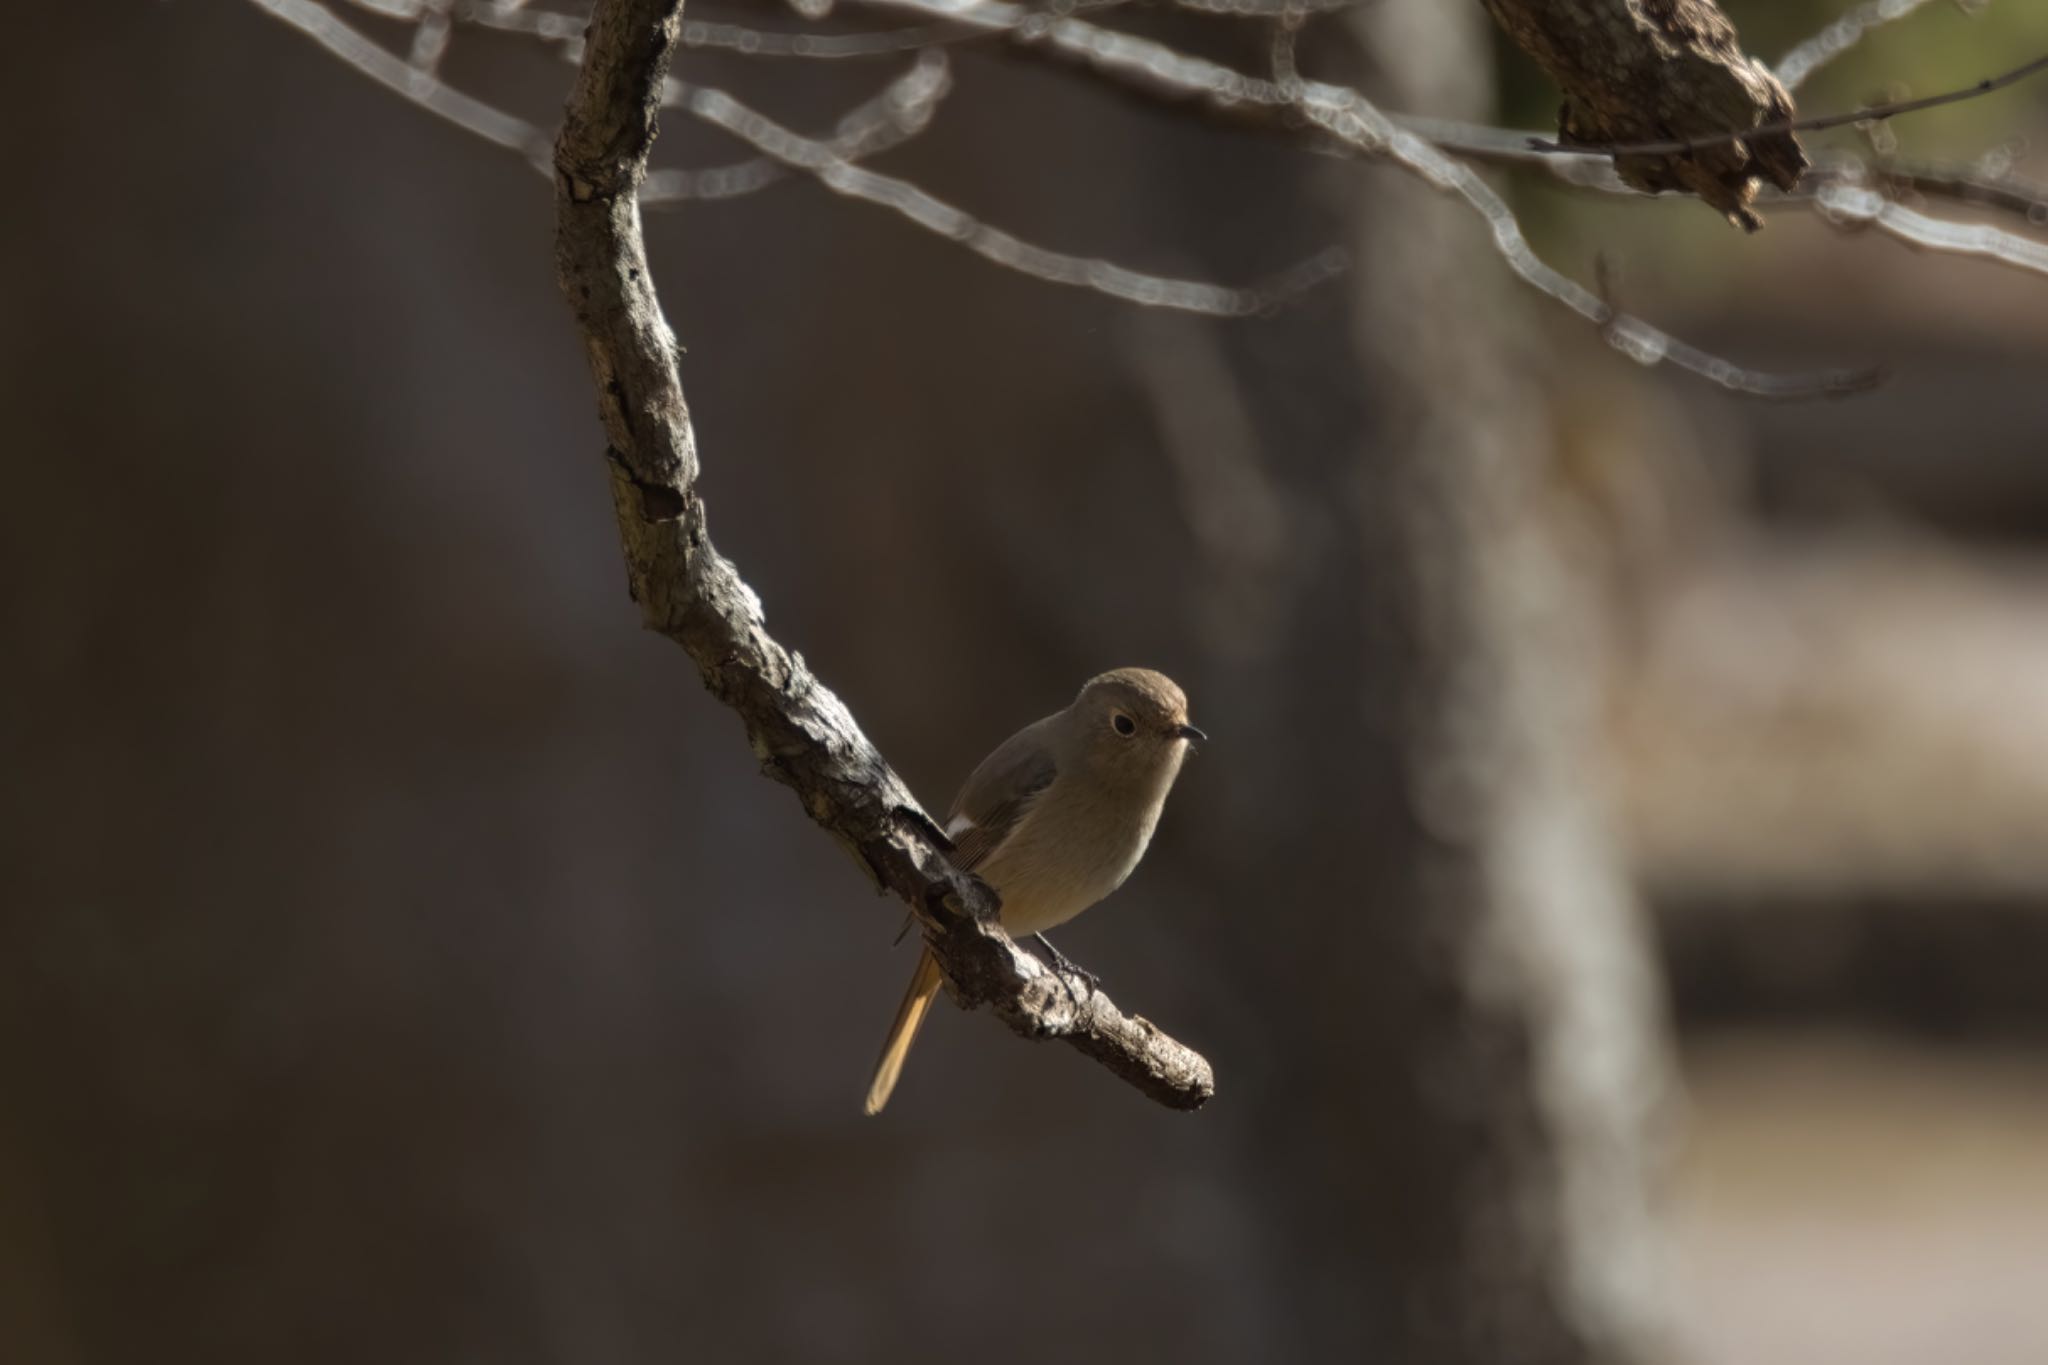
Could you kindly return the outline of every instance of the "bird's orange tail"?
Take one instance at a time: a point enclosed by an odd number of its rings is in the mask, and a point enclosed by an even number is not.
[[[871,1116],[882,1111],[899,1079],[905,1057],[942,984],[941,970],[929,949],[925,947],[895,1017],[878,1061],[865,1101],[865,1113]]]

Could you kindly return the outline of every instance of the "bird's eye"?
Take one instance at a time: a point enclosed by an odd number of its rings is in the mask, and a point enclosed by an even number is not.
[[[1129,736],[1136,732],[1136,724],[1130,716],[1121,712],[1117,712],[1112,715],[1112,725],[1120,735]]]

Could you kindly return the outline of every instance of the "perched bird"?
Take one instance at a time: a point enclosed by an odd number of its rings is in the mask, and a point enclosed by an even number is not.
[[[954,862],[989,885],[1000,899],[1000,924],[1013,937],[1033,936],[1061,968],[1070,966],[1043,936],[1119,888],[1143,856],[1191,742],[1207,739],[1189,720],[1185,695],[1169,678],[1148,669],[1122,668],[1088,680],[1071,705],[1020,730],[991,753],[973,772],[948,811],[945,832],[955,845]],[[906,1054],[942,984],[939,965],[926,946],[886,1039],[866,1097],[865,1113],[879,1114],[896,1086]]]

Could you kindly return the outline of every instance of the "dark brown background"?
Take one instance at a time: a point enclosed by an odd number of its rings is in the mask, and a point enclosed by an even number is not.
[[[1057,707],[1089,672],[1137,661],[1173,672],[1217,741],[1190,771],[1141,875],[1062,945],[1217,1065],[1220,1099],[1195,1119],[1159,1111],[1063,1050],[1020,1046],[984,1019],[940,1014],[885,1120],[862,1121],[857,1096],[910,958],[887,950],[898,921],[751,758],[676,649],[638,630],[617,557],[586,376],[550,274],[547,185],[513,160],[406,106],[245,4],[50,7],[10,44],[0,357],[0,637],[8,641],[0,723],[0,1355],[41,1365],[124,1360],[435,1360],[1328,1359],[1370,1353],[1394,1275],[1353,1232],[1375,1210],[1343,1075],[1374,1010],[1304,965],[1377,905],[1331,846],[1297,847],[1292,812],[1344,799],[1344,765],[1323,738],[1357,659],[1329,660],[1359,564],[1323,524],[1385,409],[1330,298],[1243,325],[1156,316],[1010,275],[806,184],[662,216],[649,231],[704,451],[713,528],[796,644],[930,803],[1015,723]],[[1631,465],[1696,447],[1712,494],[1676,501],[1678,525],[1737,523],[1750,565],[1907,524],[2011,586],[2047,522],[2041,280],[1928,259],[1784,213],[1752,244],[1684,204],[1594,210],[1537,187],[1521,200],[1563,265],[1610,240],[1633,247],[1630,302],[1752,361],[1889,360],[1900,381],[1855,404],[1762,409],[1634,369],[1528,299],[1465,325],[1508,328],[1552,405],[1530,419]],[[1852,1209],[1787,1210],[1820,1171],[1868,1160],[1866,1191],[1957,1168],[1972,1133],[2047,1132],[2037,1063],[2008,1052],[2039,1020],[1955,1023],[1940,1053],[1722,1032],[1774,1013],[1712,933],[1678,969],[1682,1015],[1718,1029],[1692,1056],[1709,1171],[1682,1165],[1673,1209],[1683,1332],[1702,1360],[1863,1359],[1772,1298],[1788,1275],[1826,1291],[1877,1233]],[[1336,195],[1423,195],[1393,171],[1349,172],[1092,90],[1062,73],[968,53],[940,125],[890,162],[1022,235],[1171,272],[1244,280],[1308,254],[1341,231]],[[1244,565],[1208,559],[1161,404],[1228,374],[1286,533]],[[1832,906],[1861,938],[1856,878],[1682,876],[1758,839],[1690,816],[1683,761],[1621,788],[1686,907]],[[1945,1184],[1898,1216],[1935,1246],[1899,1283],[1986,1283],[1971,1257],[2039,1266],[2043,1162],[2021,1146],[1977,1188]],[[2020,1292],[1927,1307],[1977,1361],[2037,1359],[2048,1326]],[[566,73],[496,40],[459,35],[452,74],[542,114]],[[814,129],[872,85],[874,68],[751,75],[778,115]],[[1984,891],[1880,888],[1890,901],[2038,914],[2040,883],[2023,870]],[[1821,1132],[1892,1134],[1912,1115],[1966,1125],[1859,1157]],[[1896,1037],[1893,996],[1850,973],[1845,1018]],[[1262,896],[1266,864],[1314,859],[1325,895]],[[678,164],[728,159],[730,149],[673,121],[662,152]],[[1789,990],[1810,1001],[1844,980],[1826,951]],[[2040,130],[2039,91],[2009,98],[1996,120]],[[1999,51],[1948,15],[1963,63]],[[1476,230],[1462,227],[1473,273],[1500,271]],[[1773,1132],[1813,1143],[1804,1177]]]

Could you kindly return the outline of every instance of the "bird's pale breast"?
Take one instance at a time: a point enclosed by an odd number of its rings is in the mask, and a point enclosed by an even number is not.
[[[1067,779],[1058,777],[1004,842],[976,872],[994,889],[1002,900],[1001,922],[1012,935],[1036,934],[1065,923],[1117,889],[1140,861],[1156,827],[1174,773],[1167,771],[1155,792],[1147,792],[1134,801],[1093,801],[1062,788]]]

